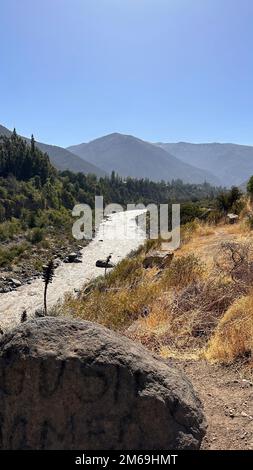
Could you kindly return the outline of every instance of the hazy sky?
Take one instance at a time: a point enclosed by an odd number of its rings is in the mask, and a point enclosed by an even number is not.
[[[20,134],[29,135],[33,132],[38,140],[65,146],[86,141],[115,131],[135,135],[150,141],[217,141],[253,144],[253,0],[0,0],[0,123],[10,128],[16,127]]]

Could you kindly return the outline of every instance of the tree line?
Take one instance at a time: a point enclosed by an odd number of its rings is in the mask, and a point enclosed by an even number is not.
[[[157,204],[179,202],[185,203],[185,212],[191,219],[194,214],[198,215],[200,201],[212,201],[217,195],[220,189],[214,188],[207,183],[199,184],[184,184],[181,180],[154,182],[144,179],[123,178],[113,173],[109,176],[99,178],[94,175],[87,175],[80,173],[75,174],[70,171],[57,172],[50,162],[48,155],[42,152],[37,148],[33,135],[30,144],[23,140],[14,130],[11,137],[0,137],[0,223],[4,222],[13,218],[18,219],[24,227],[43,226],[50,224],[60,224],[62,219],[68,218],[70,211],[76,203],[85,203],[94,208],[95,195],[103,195],[105,205],[114,202],[124,206],[129,203]]]

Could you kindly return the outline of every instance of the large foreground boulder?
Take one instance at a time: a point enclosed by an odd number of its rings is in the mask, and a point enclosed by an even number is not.
[[[87,449],[91,450],[106,449],[198,449],[205,431],[205,427],[201,404],[194,392],[191,384],[181,372],[167,365],[130,340],[93,323],[53,318],[42,318],[25,323],[1,338],[0,345],[0,449]]]

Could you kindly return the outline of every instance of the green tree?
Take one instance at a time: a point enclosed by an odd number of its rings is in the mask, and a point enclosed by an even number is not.
[[[31,153],[34,154],[35,150],[35,141],[34,136],[32,133],[31,140]]]
[[[217,197],[216,201],[218,209],[222,212],[227,213],[229,210],[230,206],[229,197],[227,192],[221,192]]]
[[[252,175],[248,181],[247,186],[247,191],[250,196],[251,200],[253,200],[253,177]]]
[[[233,185],[229,193],[229,204],[232,209],[236,202],[238,202],[242,195],[242,193],[239,189],[238,187],[234,186]]]
[[[17,135],[15,129],[10,138],[3,136],[0,140],[0,176],[5,178],[12,174],[17,180],[27,181],[36,176],[39,176],[42,184],[46,182],[49,177],[56,175],[56,171],[50,163],[48,155],[42,153],[39,149],[35,147],[34,139],[31,147],[22,138]]]

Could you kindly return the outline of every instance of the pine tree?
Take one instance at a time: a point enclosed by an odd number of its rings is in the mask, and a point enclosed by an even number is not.
[[[31,140],[31,153],[34,154],[35,150],[35,141],[34,136],[32,133]]]

